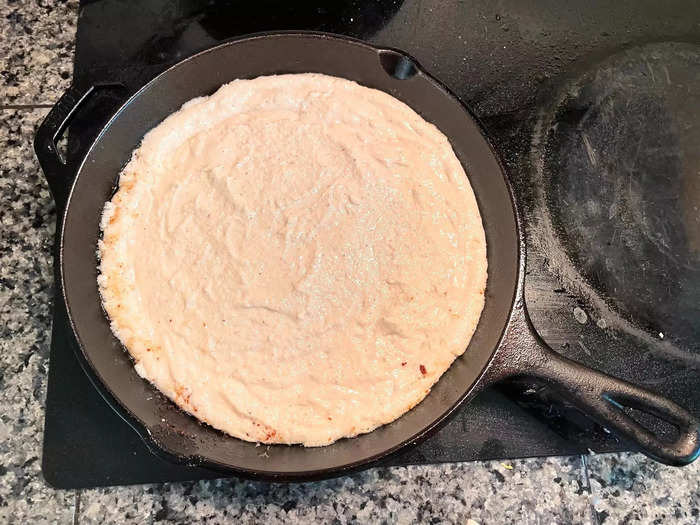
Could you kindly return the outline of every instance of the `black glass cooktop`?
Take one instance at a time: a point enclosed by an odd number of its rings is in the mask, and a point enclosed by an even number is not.
[[[693,2],[613,2],[592,7],[585,3],[433,0],[394,0],[317,2],[272,0],[213,2],[189,0],[144,0],[137,5],[114,0],[83,2],[79,19],[74,75],[76,81],[127,81],[131,86],[142,84],[169,65],[218,42],[247,33],[278,29],[308,29],[335,32],[405,50],[461,97],[482,122],[513,183],[525,216],[528,241],[527,300],[536,329],[553,348],[582,363],[660,391],[700,415],[700,148],[700,4]],[[64,488],[220,477],[213,471],[170,464],[151,454],[135,433],[102,400],[78,365],[73,353],[75,344],[60,300],[56,301],[47,398],[43,469],[49,483]],[[412,464],[625,450],[626,446],[558,399],[548,388],[519,379],[485,392],[458,413],[451,423],[423,444],[391,460],[389,464]],[[90,141],[122,98],[106,89],[96,94],[71,124],[68,156]]]

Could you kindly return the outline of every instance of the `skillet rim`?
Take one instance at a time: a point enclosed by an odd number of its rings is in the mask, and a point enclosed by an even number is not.
[[[516,305],[522,300],[524,276],[525,252],[522,223],[513,189],[501,160],[486,133],[483,125],[467,106],[444,84],[428,72],[414,57],[397,48],[373,45],[358,39],[324,32],[291,30],[254,33],[229,40],[198,52],[170,66],[133,92],[103,125],[80,159],[69,189],[61,216],[61,231],[58,250],[61,293],[69,322],[77,343],[74,349],[82,368],[92,383],[111,408],[139,435],[151,452],[171,462],[206,468],[219,472],[238,475],[245,478],[275,481],[308,481],[337,476],[365,468],[395,454],[409,446],[415,445],[432,435],[449,421],[459,407],[470,400],[483,388],[485,374],[493,370],[494,358],[503,345],[504,339],[513,317]],[[169,449],[152,435],[148,425],[139,418],[129,407],[122,403],[107,382],[103,380],[89,356],[76,328],[66,288],[64,246],[66,225],[77,182],[88,158],[107,131],[133,101],[172,71],[203,55],[243,42],[280,37],[295,37],[337,41],[344,44],[359,46],[376,53],[393,52],[405,57],[413,63],[417,71],[445,95],[458,103],[477,128],[499,170],[510,201],[510,208],[515,228],[515,282],[511,284],[513,292],[505,324],[501,327],[497,342],[472,384],[461,393],[453,404],[434,418],[430,423],[400,442],[379,452],[342,465],[318,469],[287,471],[253,469],[222,463],[200,455],[185,456]]]

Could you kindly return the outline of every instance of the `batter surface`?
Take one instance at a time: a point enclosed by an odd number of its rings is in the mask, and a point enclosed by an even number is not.
[[[99,287],[114,332],[133,356],[137,372],[191,415],[242,440],[317,446],[372,430],[399,417],[422,400],[454,359],[465,351],[482,312],[487,273],[485,236],[475,197],[463,169],[445,136],[403,103],[389,95],[343,79],[316,74],[300,74],[231,81],[210,97],[193,99],[147,134],[120,176],[119,189],[103,213]]]

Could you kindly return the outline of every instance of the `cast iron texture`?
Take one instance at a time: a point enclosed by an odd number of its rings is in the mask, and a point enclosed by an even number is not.
[[[65,202],[60,248],[61,278],[67,310],[81,350],[79,359],[102,395],[143,438],[153,451],[178,461],[271,480],[299,480],[326,477],[364,466],[423,438],[442,424],[453,411],[485,386],[504,377],[527,374],[558,385],[561,391],[590,415],[640,446],[641,450],[660,461],[679,465],[694,460],[698,452],[698,422],[682,408],[653,394],[568,361],[549,350],[531,328],[523,302],[524,246],[513,196],[502,169],[478,124],[456,97],[401,51],[375,48],[359,41],[316,33],[276,33],[245,38],[214,47],[176,64],[132,96],[108,123],[76,165],[66,166],[56,154],[56,141],[82,102],[99,86],[73,86],[56,105],[36,135],[36,150],[57,202]],[[116,177],[145,133],[191,98],[208,95],[230,80],[268,74],[312,71],[339,76],[385,91],[406,102],[445,133],[469,175],[483,216],[488,246],[489,270],[485,308],[476,332],[465,354],[456,361],[421,404],[393,423],[368,434],[320,448],[277,446],[264,448],[225,436],[185,414],[136,375],[129,357],[112,334],[100,304],[96,281],[96,248],[101,210],[113,191]],[[624,413],[623,405],[653,413],[677,427],[680,435],[674,443],[663,442]],[[69,193],[63,180],[76,171],[77,175]]]

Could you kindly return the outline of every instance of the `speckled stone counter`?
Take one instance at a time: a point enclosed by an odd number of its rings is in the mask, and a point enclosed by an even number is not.
[[[77,2],[3,2],[0,8],[0,71],[0,145],[2,152],[0,184],[0,523],[71,523],[260,522],[273,523],[292,522],[505,523],[700,523],[700,464],[680,470],[662,466],[635,454],[521,460],[376,469],[334,480],[298,485],[277,485],[230,480],[71,491],[54,490],[45,483],[40,472],[43,416],[50,332],[50,303],[52,283],[51,248],[56,218],[51,197],[31,147],[34,130],[70,80],[73,37],[78,13]]]

